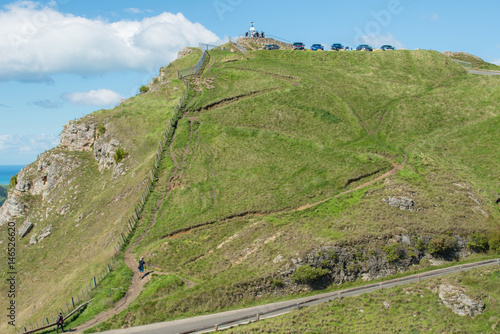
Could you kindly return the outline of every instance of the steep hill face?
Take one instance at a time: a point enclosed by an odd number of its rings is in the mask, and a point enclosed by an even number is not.
[[[132,242],[139,245],[131,251],[138,257],[143,255],[150,268],[169,274],[179,282],[154,276],[134,303],[99,328],[137,325],[246,304],[362,278],[373,279],[403,270],[425,258],[467,256],[466,242],[473,231],[487,234],[498,226],[499,215],[493,200],[498,199],[499,171],[494,162],[500,159],[498,128],[500,104],[500,81],[496,78],[473,76],[445,56],[432,51],[362,52],[331,52],[255,51],[241,55],[213,49],[201,75],[180,80],[175,79],[176,69],[194,64],[200,54],[192,53],[168,66],[151,86],[149,92],[123,102],[114,110],[97,112],[66,126],[59,148],[45,154],[19,174],[17,187],[1,209],[0,221],[32,222],[37,225],[20,241],[19,256],[22,285],[22,319],[40,316],[48,305],[61,303],[81,287],[88,276],[114,254],[113,246],[118,232],[138,201],[154,161],[157,145],[188,82],[190,87],[182,115],[159,164],[156,182]],[[28,241],[48,226],[52,224],[52,234],[31,246]],[[435,253],[432,244],[441,239],[451,244],[449,248]],[[119,148],[128,153],[121,162],[114,159]],[[61,296],[48,292],[48,287],[60,286]],[[196,282],[194,287],[181,282]]]

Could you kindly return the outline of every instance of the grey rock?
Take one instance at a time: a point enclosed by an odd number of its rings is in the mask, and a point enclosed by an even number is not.
[[[6,223],[10,221],[14,221],[14,220],[23,216],[27,208],[26,204],[20,201],[15,194],[9,193],[9,197],[7,199],[0,208],[0,226],[2,226]]]
[[[415,204],[413,200],[414,199],[412,199],[405,197],[388,197],[386,200],[385,197],[382,201],[392,207],[396,207],[402,209],[400,210],[413,211],[414,209]]]
[[[278,255],[273,261],[273,263],[278,263],[283,261],[284,259],[285,258],[281,255]]]
[[[188,47],[184,47],[184,49],[178,52],[177,59],[180,59],[188,55],[193,52],[193,49]]]
[[[49,226],[44,227],[37,237],[37,242],[41,242],[44,239],[51,235],[52,231],[52,225],[47,225]]]
[[[115,153],[119,147],[120,143],[114,139],[109,140],[109,143],[107,140],[110,136],[105,136],[96,140],[94,144],[94,157],[97,161],[99,165],[99,172],[109,168],[115,164],[114,157]]]
[[[33,225],[29,220],[26,220],[21,227],[18,232],[20,238],[22,238],[27,235],[30,231],[32,229]]]
[[[461,316],[470,315],[468,316],[474,317],[480,314],[484,311],[485,307],[485,303],[481,300],[474,300],[468,296],[459,288],[454,286],[448,285],[439,285],[439,296],[445,305],[449,308],[455,313]]]
[[[37,243],[37,236],[36,234],[34,235],[30,238],[30,245],[33,245]]]
[[[389,303],[386,301],[384,301],[383,306],[387,309],[391,308],[390,307]]]
[[[94,142],[95,138],[96,128],[96,123],[82,123],[78,124],[70,121],[68,124],[64,125],[64,129],[60,136],[60,147],[66,148],[67,150],[74,151],[90,151]]]

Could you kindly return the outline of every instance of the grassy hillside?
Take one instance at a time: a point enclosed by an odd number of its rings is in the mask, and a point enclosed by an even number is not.
[[[0,207],[6,199],[7,197],[8,186],[4,186],[0,185]]]
[[[495,204],[500,184],[495,163],[500,156],[498,128],[500,105],[500,80],[496,77],[473,76],[442,54],[431,51],[359,52],[331,52],[255,51],[243,54],[212,49],[202,76],[184,79],[191,85],[184,113],[161,162],[155,187],[149,198],[140,225],[130,244],[138,240],[135,257],[144,256],[149,267],[170,275],[154,276],[130,307],[96,328],[103,329],[137,325],[254,304],[310,289],[304,285],[292,291],[280,288],[299,266],[326,247],[355,247],[358,264],[369,262],[372,252],[379,252],[403,234],[428,242],[435,236],[454,236],[466,239],[473,231],[487,236],[498,227],[500,215]],[[22,319],[40,317],[48,306],[63,303],[76,291],[80,291],[87,278],[113,255],[113,239],[139,198],[142,184],[154,160],[157,144],[185,88],[176,77],[177,69],[194,64],[200,54],[194,53],[162,69],[160,78],[149,85],[149,92],[127,100],[113,110],[99,111],[80,121],[94,120],[108,134],[117,138],[128,153],[125,176],[113,179],[111,170],[100,173],[91,152],[64,153],[82,164],[72,184],[61,190],[51,203],[30,197],[36,232],[51,222],[56,228],[48,240],[31,247],[25,239],[21,240],[19,272],[23,272]],[[415,203],[414,211],[404,211],[383,202],[390,197],[410,197]],[[67,215],[42,215],[72,202],[72,212]],[[60,287],[58,296],[52,292],[54,286]],[[82,214],[85,219],[81,224],[76,221]],[[41,261],[47,262],[43,267],[34,266]],[[345,268],[346,275],[356,268]]]
[[[17,309],[17,323],[21,325],[56,313],[60,307],[66,309],[66,303],[89,284],[93,277],[100,273],[116,253],[114,247],[118,244],[119,233],[123,231],[145,188],[145,183],[155,162],[154,157],[158,149],[158,144],[186,87],[176,77],[178,68],[195,64],[201,53],[197,52],[162,70],[163,76],[147,95],[138,95],[124,101],[114,109],[97,111],[77,121],[77,124],[88,124],[92,122],[97,123],[96,139],[103,136],[117,141],[126,154],[123,164],[124,174],[120,176],[113,175],[116,164],[111,168],[100,171],[93,151],[81,152],[72,152],[60,147],[43,154],[37,161],[25,168],[26,177],[33,180],[39,177],[39,165],[62,159],[64,166],[78,166],[68,171],[62,167],[57,172],[61,184],[48,195],[20,195],[28,207],[28,215],[15,223],[18,230],[27,218],[34,224],[32,231],[23,239],[18,240],[16,251],[16,269],[19,274],[17,280],[19,292],[16,297]],[[51,236],[34,245],[30,245],[30,238],[49,225],[53,226]],[[5,251],[1,254],[1,269],[7,263]],[[5,278],[8,270],[2,270],[0,277]],[[3,294],[7,285],[3,284],[0,288]],[[8,300],[2,299],[2,307]],[[6,233],[0,237],[5,241]],[[0,332],[4,331],[7,327],[1,327]],[[7,325],[2,321],[1,326]]]
[[[463,61],[470,63],[473,69],[482,70],[487,70],[500,71],[500,66],[490,63],[489,63],[485,61],[479,57],[466,53],[462,52],[450,52],[449,55],[452,59]]]
[[[374,292],[366,295],[345,298],[340,302],[336,301],[298,311],[272,319],[268,319],[246,326],[238,327],[224,332],[229,334],[238,333],[303,333],[307,332],[324,333],[426,333],[455,332],[478,333],[497,333],[500,322],[498,315],[500,311],[500,270],[496,268],[474,270],[446,277],[425,281],[421,283]],[[451,285],[465,289],[467,295],[474,299],[482,299],[486,305],[485,312],[473,318],[469,316],[459,316],[445,306],[435,291],[441,285]],[[384,303],[388,304],[389,308],[384,307]]]
[[[316,248],[334,245],[355,245],[362,249],[381,249],[396,235],[407,233],[418,238],[454,234],[466,237],[474,232],[488,234],[498,226],[499,214],[493,202],[499,185],[494,161],[498,158],[498,134],[494,132],[499,110],[500,79],[468,75],[463,68],[435,51],[400,51],[391,53],[258,51],[226,59],[222,51],[214,50],[204,75],[191,81],[195,91],[170,147],[170,159],[164,161],[158,187],[148,203],[145,219],[152,224],[136,250],[154,268],[198,283],[195,287],[166,288],[172,283],[158,281],[139,297],[129,311],[124,311],[97,328],[102,329],[132,326],[257,303],[274,298],[265,287],[273,284],[270,278],[292,270]],[[405,196],[415,200],[415,211],[403,211],[385,204],[383,198]],[[407,156],[404,169],[368,187],[354,189],[401,164]],[[137,234],[145,232],[145,224]]]

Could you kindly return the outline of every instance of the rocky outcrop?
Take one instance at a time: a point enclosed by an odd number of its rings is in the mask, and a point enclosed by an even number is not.
[[[108,136],[104,136],[104,137],[97,139],[94,144],[94,157],[97,161],[99,165],[99,171],[102,171],[111,167],[115,164],[114,156],[119,147],[120,143],[116,139],[112,139]]]
[[[438,292],[439,296],[445,305],[450,309],[456,314],[463,316],[470,315],[468,316],[474,317],[480,314],[484,311],[485,307],[485,303],[481,300],[475,300],[466,295],[463,290],[457,287],[449,285],[440,285]]]
[[[184,49],[178,52],[177,59],[180,59],[188,55],[193,52],[194,52],[193,48],[188,47],[184,47]]]
[[[7,222],[16,220],[24,215],[27,208],[26,204],[25,204],[19,199],[17,195],[11,192],[6,200],[0,208],[0,226],[2,226]]]
[[[41,242],[44,239],[51,235],[52,231],[52,225],[47,225],[49,226],[44,227],[41,232],[37,235],[36,240],[37,238],[37,242]]]
[[[382,201],[387,204],[393,207],[400,208],[401,210],[412,211],[414,210],[415,205],[414,200],[406,197],[389,197],[386,199],[385,197]]]
[[[60,136],[60,147],[66,149],[70,151],[90,151],[94,142],[96,133],[96,129],[97,125],[93,122],[89,123],[81,123],[69,122],[68,124],[64,125],[64,129]]]
[[[472,58],[482,62],[483,60],[483,59],[477,56],[464,52],[460,51],[456,52],[448,51],[444,51],[443,54],[449,57],[460,56],[464,56]]]
[[[27,235],[30,231],[32,229],[33,225],[29,220],[26,220],[21,227],[18,232],[20,238],[22,238]]]

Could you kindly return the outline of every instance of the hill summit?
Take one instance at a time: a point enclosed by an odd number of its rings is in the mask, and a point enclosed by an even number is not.
[[[102,324],[97,329],[125,327],[239,307],[361,279],[370,280],[404,271],[415,265],[457,259],[481,250],[467,247],[476,235],[489,239],[498,227],[499,168],[500,82],[497,78],[472,75],[442,54],[432,51],[358,52],[301,52],[288,50],[239,52],[227,46],[208,51],[201,71],[179,80],[177,71],[197,64],[202,54],[198,48],[163,68],[141,94],[126,100],[113,110],[101,110],[66,125],[58,147],[45,153],[19,173],[15,187],[0,210],[0,226],[13,221],[17,227],[32,225],[18,242],[17,256],[20,285],[18,322],[23,323],[44,317],[48,310],[62,308],[71,297],[85,289],[89,281],[113,259],[114,279],[129,283],[136,266],[125,267],[142,257],[154,272],[133,303]],[[131,227],[131,217],[137,222],[129,240],[124,239]],[[112,305],[112,298],[101,305],[103,309]]]

